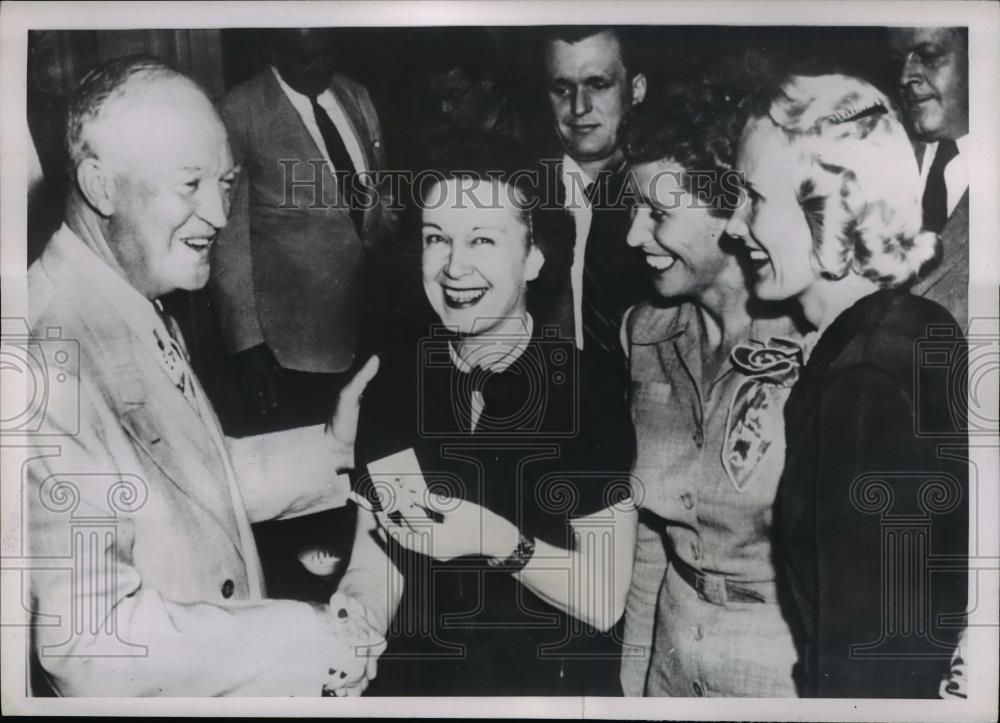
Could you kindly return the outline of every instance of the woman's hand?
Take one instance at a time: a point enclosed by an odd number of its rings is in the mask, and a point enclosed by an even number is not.
[[[504,559],[512,553],[520,539],[518,528],[512,523],[493,512],[473,502],[448,498],[430,494],[427,500],[418,500],[402,494],[391,508],[374,513],[388,536],[407,549],[444,561],[470,555],[476,555]]]

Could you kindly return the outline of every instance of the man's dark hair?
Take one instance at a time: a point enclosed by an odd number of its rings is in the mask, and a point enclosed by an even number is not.
[[[694,85],[680,85],[647,99],[629,111],[619,131],[619,138],[628,164],[642,164],[670,159],[685,169],[683,180],[687,190],[700,200],[722,211],[732,211],[739,200],[731,184],[722,183],[728,172],[731,176],[740,135],[747,118],[746,104],[742,95],[735,90],[713,84],[701,83]],[[696,172],[715,182],[693,183]]]
[[[602,33],[610,33],[617,39],[621,51],[622,61],[629,79],[645,71],[645,64],[638,49],[638,43],[629,28],[621,26],[557,26],[547,27],[542,30],[540,45],[543,61],[550,45],[557,40],[573,44]]]

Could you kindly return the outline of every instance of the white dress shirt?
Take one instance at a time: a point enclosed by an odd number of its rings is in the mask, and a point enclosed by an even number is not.
[[[952,214],[968,188],[969,182],[968,160],[970,156],[969,138],[967,134],[955,140],[958,153],[947,165],[944,170],[944,175],[946,190],[948,216]],[[921,175],[921,187],[925,189],[928,174],[938,148],[938,142],[926,144],[922,159],[920,171]]]
[[[574,253],[571,271],[571,282],[574,310],[575,341],[578,348],[583,349],[582,301],[584,268],[586,245],[592,222],[592,208],[584,193],[585,189],[593,180],[570,156],[563,155],[561,178],[566,194],[565,208],[573,215],[575,226],[575,236]]]
[[[317,98],[317,103],[324,109],[340,135],[357,173],[361,173],[370,171],[365,164],[365,158],[352,124],[348,119],[331,89],[327,88]],[[285,83],[278,71],[272,65],[271,70],[281,88],[301,118],[308,132],[321,152],[332,173],[337,170],[330,158],[327,147],[315,119],[311,101],[307,96],[293,89]]]

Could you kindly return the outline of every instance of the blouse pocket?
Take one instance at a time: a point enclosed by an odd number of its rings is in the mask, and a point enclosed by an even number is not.
[[[659,460],[668,455],[672,439],[679,421],[675,409],[676,401],[672,385],[668,383],[649,381],[647,382],[633,382],[630,405],[632,421],[635,429],[637,446],[637,463],[641,465],[652,460]]]

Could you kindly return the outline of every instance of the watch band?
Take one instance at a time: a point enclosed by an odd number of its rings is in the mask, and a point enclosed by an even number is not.
[[[513,551],[506,559],[494,558],[489,558],[487,563],[490,568],[501,570],[508,572],[517,572],[524,568],[528,563],[532,557],[535,549],[535,539],[523,531],[519,531],[519,541]]]

